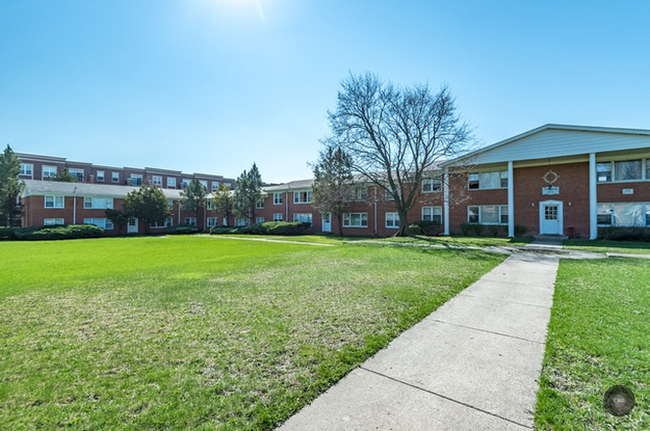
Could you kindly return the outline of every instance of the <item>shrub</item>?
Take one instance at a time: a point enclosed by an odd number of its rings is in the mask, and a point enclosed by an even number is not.
[[[600,228],[600,235],[604,240],[621,241],[650,242],[650,228],[638,227],[619,227],[611,226],[611,227]]]
[[[472,226],[474,232],[476,236],[481,236],[481,234],[484,228],[484,225],[480,223],[473,223]]]
[[[439,222],[421,220],[420,221],[413,223],[409,225],[409,231],[414,234],[432,235],[436,235],[440,234],[440,230],[441,226]]]
[[[0,240],[12,240],[16,239],[14,228],[8,227],[0,227]]]
[[[103,236],[105,230],[93,225],[76,225],[62,226],[58,226],[48,226],[40,228],[23,228],[17,229],[15,233],[17,239],[26,240],[53,240],[68,239],[91,238],[95,238]]]
[[[165,228],[164,233],[164,234],[168,235],[179,234],[191,234],[198,233],[199,229],[198,228],[194,226],[189,226],[183,225],[181,226],[174,226]]]
[[[499,225],[489,225],[488,228],[491,235],[492,236],[499,236],[501,230],[501,226]]]
[[[214,227],[210,230],[210,234],[247,234],[270,235],[298,235],[302,233],[311,226],[311,223],[301,222],[284,222],[277,221],[273,222],[268,222],[258,223],[250,226],[232,227],[223,227],[225,226]]]
[[[527,231],[527,227],[523,225],[515,224],[514,229],[514,233],[516,237],[519,237],[524,235]]]
[[[461,223],[460,226],[461,231],[463,235],[467,236],[472,227],[473,226],[469,223]]]

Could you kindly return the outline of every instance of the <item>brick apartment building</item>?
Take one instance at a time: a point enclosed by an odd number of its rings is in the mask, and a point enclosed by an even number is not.
[[[409,221],[428,220],[440,223],[443,234],[459,233],[463,223],[478,223],[499,228],[502,233],[513,237],[516,225],[526,226],[528,233],[597,238],[599,226],[650,226],[650,130],[560,125],[549,124],[486,147],[457,159],[444,162],[420,183],[421,194],[416,205],[409,213]],[[127,193],[143,183],[161,187],[173,206],[174,215],[166,225],[194,224],[204,229],[223,224],[208,207],[200,220],[181,210],[179,189],[197,177],[212,191],[221,183],[234,185],[234,181],[219,176],[149,168],[115,168],[72,162],[57,158],[18,154],[21,161],[21,178],[26,181],[23,196],[23,226],[65,223],[93,223],[105,228],[108,235],[117,233],[105,218],[104,209],[110,206],[119,210]],[[264,187],[264,196],[256,208],[256,222],[275,220],[312,222],[312,232],[338,232],[337,222],[328,214],[319,214],[312,206],[311,179]],[[359,184],[356,195],[351,197],[351,211],[343,216],[343,232],[347,235],[390,236],[400,225],[393,203],[377,186]],[[79,178],[82,183],[57,183],[46,180],[64,168]],[[130,232],[143,232],[136,219],[128,224]],[[247,220],[235,219],[228,223],[245,224]]]

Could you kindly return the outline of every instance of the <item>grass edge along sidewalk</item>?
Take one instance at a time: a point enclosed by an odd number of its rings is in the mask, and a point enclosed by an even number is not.
[[[243,241],[217,241],[204,237],[153,237],[0,244],[0,337],[0,422],[9,429],[252,429],[272,429],[390,341],[502,261],[503,257],[476,251],[381,247],[370,245],[330,247]]]

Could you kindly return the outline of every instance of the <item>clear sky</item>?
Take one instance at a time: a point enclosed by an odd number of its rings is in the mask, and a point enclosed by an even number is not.
[[[481,145],[491,144],[547,123],[638,128],[650,128],[650,1],[545,1],[271,0],[0,0],[0,143],[18,152],[41,154],[106,165],[167,168],[235,177],[256,162],[266,182],[278,182],[312,177],[307,163],[317,160],[321,139],[328,133],[327,110],[334,110],[341,79],[349,74],[368,71],[397,84],[427,83],[436,91],[443,82],[449,86],[464,118],[474,126]]]

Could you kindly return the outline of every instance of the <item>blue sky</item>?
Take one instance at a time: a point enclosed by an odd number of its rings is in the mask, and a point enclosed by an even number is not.
[[[265,181],[276,182],[312,177],[307,163],[317,160],[321,140],[328,132],[327,109],[334,109],[340,81],[350,73],[370,72],[398,84],[428,83],[434,90],[447,83],[464,118],[474,126],[479,144],[488,145],[547,123],[640,128],[650,128],[650,3],[643,1],[533,1],[235,0],[0,0],[0,143],[20,152],[50,155],[107,165],[180,169],[186,172],[206,172],[235,177],[256,162]]]

